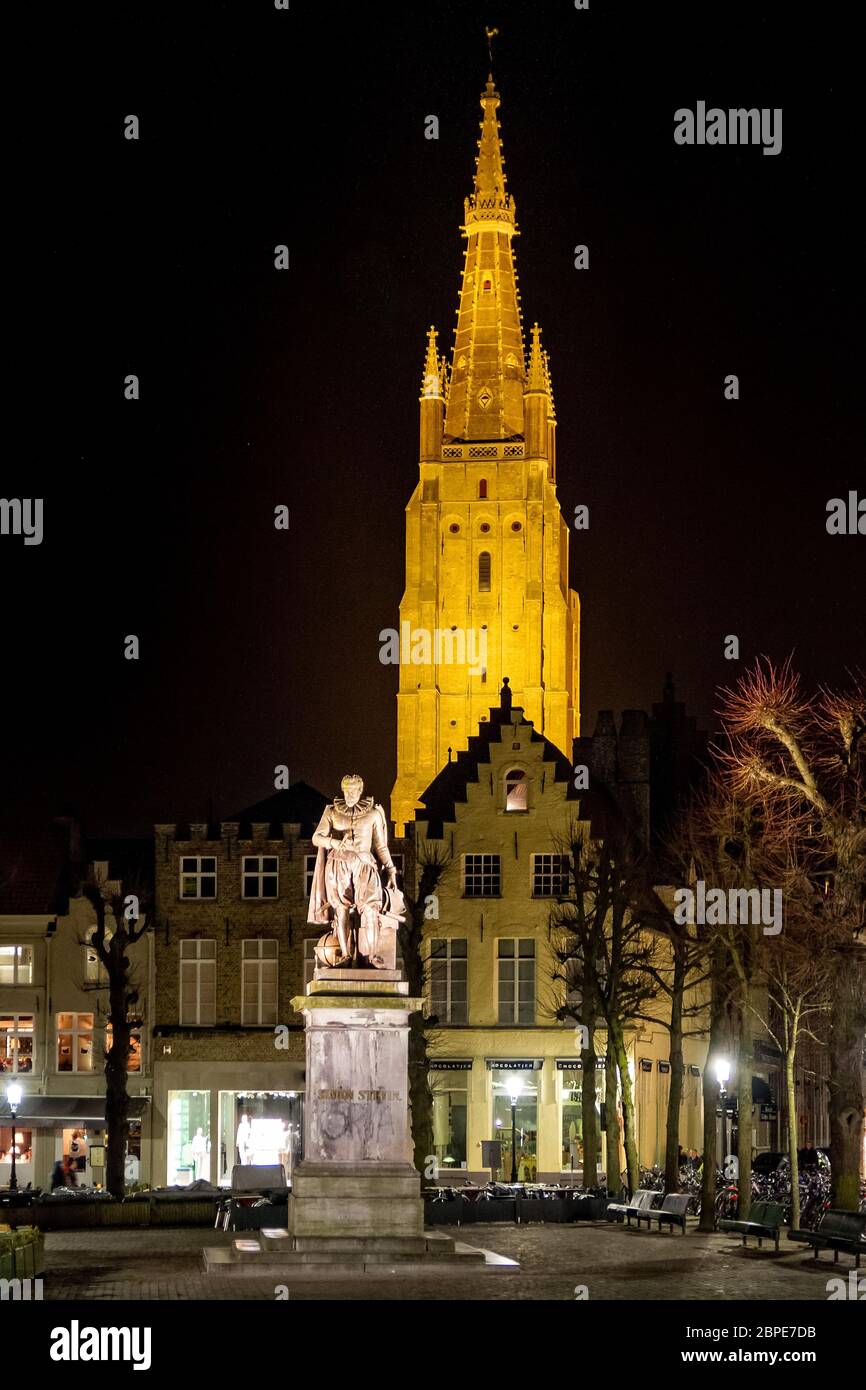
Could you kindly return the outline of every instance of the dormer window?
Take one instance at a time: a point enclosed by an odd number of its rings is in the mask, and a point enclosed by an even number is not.
[[[519,769],[512,769],[506,774],[504,786],[505,794],[505,812],[525,812],[528,808],[528,785],[525,771]]]

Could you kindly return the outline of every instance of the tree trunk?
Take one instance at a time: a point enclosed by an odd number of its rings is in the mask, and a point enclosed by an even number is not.
[[[800,1225],[800,1207],[798,1153],[798,1129],[796,1107],[795,1084],[795,1044],[791,1042],[785,1057],[785,1071],[787,1102],[787,1122],[791,1191],[791,1209],[790,1228],[796,1230]]]
[[[633,1085],[628,1067],[628,1060],[621,1022],[616,1022],[609,1030],[609,1049],[612,1041],[615,1048],[621,1088],[623,1117],[623,1137],[630,1194],[638,1189],[640,1180],[639,1159],[636,1140]]]
[[[617,1099],[617,1064],[613,1049],[608,1045],[605,1064],[606,1161],[607,1191],[609,1198],[613,1198],[619,1191],[621,1187],[620,1150]]]
[[[429,1068],[426,1025],[422,1015],[418,1013],[410,1015],[408,1047],[409,1097],[414,1165],[428,1180],[432,1175],[426,1171],[435,1157],[433,1118],[433,1096],[429,1081]]]
[[[123,978],[114,980],[110,985],[110,1019],[112,1030],[112,1045],[105,1058],[106,1099],[105,1108],[107,1134],[106,1157],[106,1188],[115,1198],[122,1199],[125,1194],[125,1170],[129,1128],[129,1099],[127,1085],[131,1028],[127,1018],[127,995],[124,971]]]
[[[713,1071],[711,1060],[721,1053],[726,1040],[725,1017],[721,986],[724,957],[723,950],[718,947],[714,950],[711,986],[709,1045],[702,1081],[703,1109],[703,1146],[700,1231],[712,1232],[715,1228],[716,1171],[717,1163],[717,1110],[719,1098],[719,1083]]]
[[[834,1007],[831,1017],[829,1107],[833,1201],[835,1207],[853,1211],[858,1211],[860,1196],[860,1170],[863,1140],[864,1102],[862,1075],[863,1040],[866,1023],[866,1001],[862,973],[849,959],[837,976],[833,995]]]
[[[682,1011],[686,968],[685,955],[685,945],[676,941],[673,946],[674,958],[674,970],[671,995],[671,1018],[669,1031],[670,1087],[667,1113],[665,1163],[665,1192],[677,1192],[679,1185],[679,1171],[678,1156],[680,1123],[684,1078]]]
[[[581,1051],[582,1069],[582,1129],[583,1145],[582,1182],[584,1187],[595,1187],[597,1183],[597,1175],[599,1144],[596,1104],[595,1084],[596,1080],[596,1057],[593,1023],[587,1023],[588,1046]]]
[[[751,1201],[752,1144],[753,1136],[752,1109],[753,1102],[752,1093],[754,1053],[752,1016],[746,998],[741,1001],[737,1012],[738,1038],[737,1116],[738,1122],[737,1156],[738,1162],[738,1207],[737,1216],[740,1221],[748,1220]]]

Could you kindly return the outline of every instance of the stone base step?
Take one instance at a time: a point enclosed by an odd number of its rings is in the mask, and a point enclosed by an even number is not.
[[[256,1240],[237,1238],[230,1247],[206,1247],[203,1252],[204,1273],[227,1276],[273,1277],[277,1281],[289,1274],[304,1280],[332,1280],[361,1274],[371,1277],[455,1275],[459,1273],[514,1272],[519,1268],[517,1262],[491,1251],[452,1241],[448,1249],[434,1237],[431,1250],[420,1254],[402,1254],[379,1250],[334,1252],[306,1250],[296,1251],[286,1247],[264,1247]]]

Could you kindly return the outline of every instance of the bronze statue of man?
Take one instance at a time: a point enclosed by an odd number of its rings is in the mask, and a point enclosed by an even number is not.
[[[386,888],[396,891],[396,872],[388,846],[387,822],[383,808],[370,796],[362,799],[364,784],[360,776],[351,773],[343,778],[341,784],[343,796],[327,806],[312,839],[318,850],[308,916],[308,922],[326,925],[333,919],[340,949],[340,957],[335,966],[345,968],[367,963],[381,969],[385,964],[379,952],[380,913],[385,902],[378,866],[386,871]],[[352,924],[352,910],[358,913],[359,928]]]

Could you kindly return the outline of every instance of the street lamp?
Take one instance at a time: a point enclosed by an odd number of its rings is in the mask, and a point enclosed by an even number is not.
[[[17,1110],[22,1098],[22,1087],[17,1083],[10,1083],[7,1088],[7,1099],[11,1113],[12,1127],[11,1162],[11,1169],[9,1187],[10,1192],[17,1191],[15,1124]]]
[[[509,1087],[509,1093],[511,1104],[512,1132],[512,1147],[511,1182],[515,1184],[518,1180],[516,1154],[516,1109],[521,1090],[521,1079],[517,1076],[510,1078]]]
[[[724,1170],[727,1153],[727,1117],[726,1084],[730,1077],[730,1065],[726,1059],[721,1057],[716,1059],[714,1067],[720,1090],[720,1097],[722,1108],[722,1131],[723,1149],[721,1166]]]

